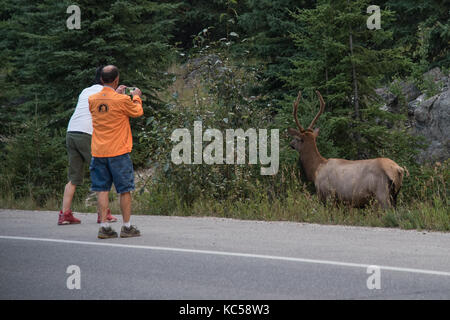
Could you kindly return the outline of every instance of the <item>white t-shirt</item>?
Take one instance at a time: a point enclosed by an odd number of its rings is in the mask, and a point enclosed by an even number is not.
[[[101,85],[97,84],[84,89],[79,96],[76,108],[69,122],[68,126],[67,131],[75,131],[84,132],[92,135],[93,129],[92,122],[92,118],[91,114],[89,110],[89,104],[88,99],[90,95],[100,92],[104,87]]]

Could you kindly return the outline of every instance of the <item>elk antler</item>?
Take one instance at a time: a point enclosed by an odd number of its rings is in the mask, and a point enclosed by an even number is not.
[[[302,133],[305,132],[305,129],[301,126],[299,122],[297,112],[298,114],[298,105],[301,98],[301,91],[299,91],[298,96],[296,100],[293,105],[293,113],[294,119],[297,125],[297,126]]]
[[[325,103],[319,91],[316,90],[316,93],[320,101],[320,109],[316,116],[315,117],[312,121],[307,130],[312,130],[315,124],[315,123],[320,116],[324,111],[325,107]]]

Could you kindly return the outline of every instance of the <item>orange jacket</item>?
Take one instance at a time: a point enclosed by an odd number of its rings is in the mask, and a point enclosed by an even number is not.
[[[92,156],[97,157],[115,157],[132,151],[132,134],[129,121],[129,117],[138,117],[143,115],[142,101],[139,96],[133,96],[132,100],[126,95],[117,93],[114,89],[105,86],[103,90],[89,97],[89,108],[92,116],[93,130],[91,148]]]

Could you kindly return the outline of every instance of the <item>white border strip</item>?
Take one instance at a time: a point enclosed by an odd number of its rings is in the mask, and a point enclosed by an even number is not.
[[[450,272],[428,270],[420,269],[385,266],[353,263],[324,260],[309,259],[301,258],[266,255],[229,252],[177,248],[136,245],[101,242],[92,242],[72,240],[41,238],[12,236],[0,236],[0,239],[15,240],[38,241],[58,243],[75,244],[99,246],[124,248],[141,249],[163,251],[203,254],[252,258],[274,260],[295,262],[330,265],[347,267],[366,268],[366,269],[370,266],[376,266],[384,270],[412,273],[426,274],[431,275],[446,276],[450,277]]]

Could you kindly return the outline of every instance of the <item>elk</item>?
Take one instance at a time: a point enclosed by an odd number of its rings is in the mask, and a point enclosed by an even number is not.
[[[385,209],[396,205],[397,196],[401,187],[405,170],[392,160],[387,158],[379,158],[364,160],[327,159],[321,156],[316,145],[316,140],[319,134],[319,128],[314,129],[314,125],[325,109],[325,103],[319,91],[315,91],[320,101],[320,109],[306,130],[301,126],[297,115],[298,107],[301,97],[301,91],[299,91],[297,98],[293,105],[293,115],[298,129],[288,128],[288,134],[294,138],[289,145],[298,151],[301,164],[307,179],[313,182],[319,198],[322,202],[331,199],[356,207],[362,207],[374,200]]]

